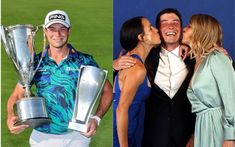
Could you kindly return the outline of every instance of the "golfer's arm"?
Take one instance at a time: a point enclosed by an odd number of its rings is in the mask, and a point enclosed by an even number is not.
[[[108,80],[106,80],[104,87],[103,92],[101,96],[100,102],[98,108],[96,112],[96,115],[100,117],[101,118],[103,117],[106,112],[107,112],[110,107],[112,103],[113,94],[112,87],[112,86]]]
[[[14,111],[13,107],[16,101],[22,97],[23,97],[25,91],[23,87],[19,84],[17,82],[17,84],[14,90],[11,95],[8,99],[7,106],[7,117],[9,118],[15,115],[14,112]]]

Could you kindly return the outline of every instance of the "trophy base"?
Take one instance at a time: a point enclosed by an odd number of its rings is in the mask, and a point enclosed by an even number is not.
[[[50,121],[49,117],[48,116],[44,100],[42,97],[26,97],[28,98],[23,98],[17,101],[16,104],[16,108],[17,112],[18,120],[16,124],[16,125],[25,124],[29,125],[31,128],[35,128],[39,126],[44,123],[49,123]]]
[[[36,128],[41,125],[46,123],[50,123],[52,121],[48,118],[44,117],[40,117],[36,118],[31,118],[24,120],[20,120],[15,123],[15,125],[29,125],[29,127],[34,128]]]
[[[85,124],[80,124],[76,122],[69,122],[68,128],[73,130],[86,133],[87,131],[87,125]]]

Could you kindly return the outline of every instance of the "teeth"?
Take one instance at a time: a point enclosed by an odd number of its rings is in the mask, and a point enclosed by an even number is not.
[[[166,35],[176,35],[176,33],[174,32],[167,32]]]

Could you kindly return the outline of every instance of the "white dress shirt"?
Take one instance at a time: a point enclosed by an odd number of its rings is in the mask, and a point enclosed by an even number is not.
[[[163,48],[161,48],[159,63],[156,75],[154,81],[154,83],[158,85],[170,98],[173,98],[174,96],[177,92],[182,84],[188,73],[188,69],[187,69],[185,64],[179,54],[179,47],[178,47],[170,52]]]

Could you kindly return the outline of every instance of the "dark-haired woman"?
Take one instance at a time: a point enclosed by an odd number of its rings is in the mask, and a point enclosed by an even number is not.
[[[147,18],[143,17],[136,17],[126,21],[122,26],[120,33],[120,41],[123,48],[127,51],[126,55],[129,55],[137,59],[136,64],[128,69],[124,69],[119,71],[115,78],[114,91],[114,116],[113,120],[114,128],[114,137],[113,146],[116,147],[136,147],[140,146],[142,135],[138,131],[140,130],[144,120],[143,118],[144,100],[148,97],[150,93],[150,89],[147,78],[145,69],[144,62],[151,49],[155,46],[160,44],[160,37],[158,33],[158,30],[151,25]]]

